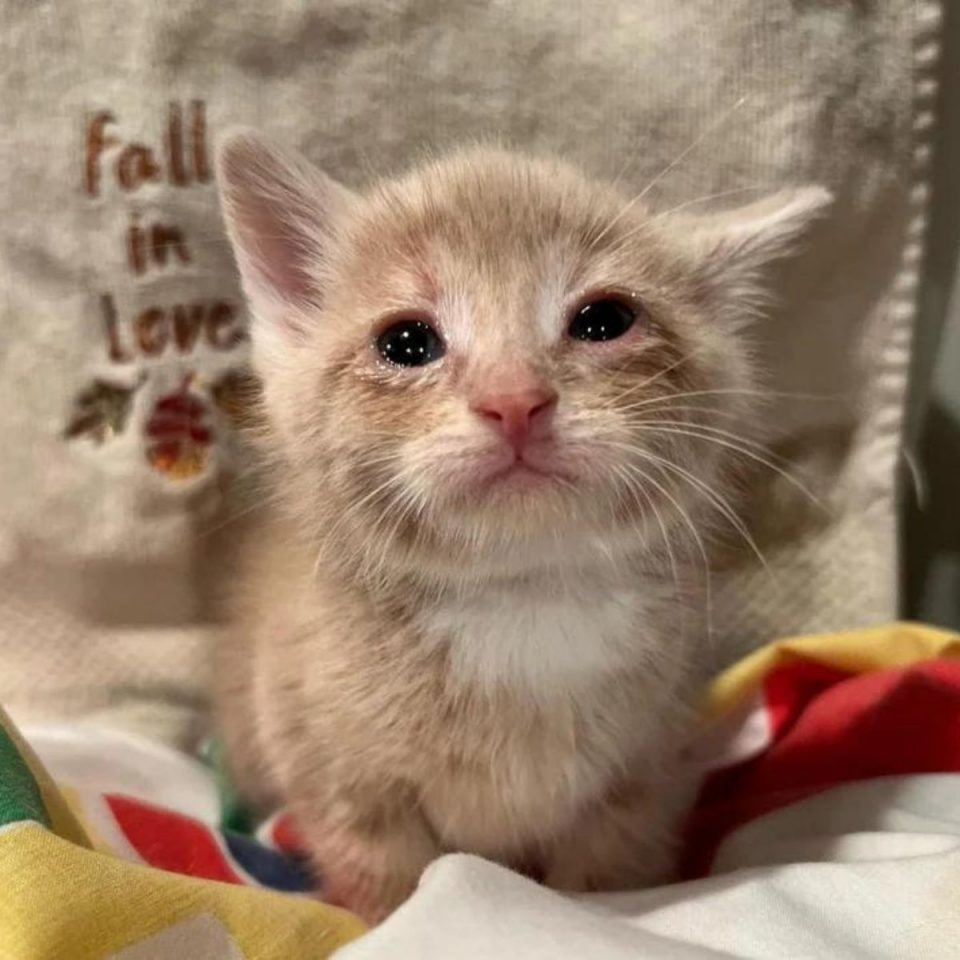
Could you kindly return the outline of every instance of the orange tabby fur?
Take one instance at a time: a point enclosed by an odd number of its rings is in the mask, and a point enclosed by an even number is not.
[[[272,500],[243,551],[231,629],[218,650],[218,703],[230,756],[240,782],[253,798],[292,806],[332,897],[375,921],[404,900],[429,861],[446,850],[472,851],[533,872],[567,890],[629,887],[669,876],[673,831],[691,790],[677,758],[689,729],[694,669],[705,642],[702,576],[711,533],[731,500],[731,450],[706,439],[751,417],[755,382],[741,328],[762,303],[762,269],[783,254],[828,197],[816,187],[790,191],[736,213],[699,219],[656,215],[564,164],[483,148],[468,149],[355,195],[252,133],[228,137],[219,154],[226,220],[254,317],[254,361],[262,381]],[[513,485],[496,479],[503,445],[476,413],[472,398],[521,384],[540,384],[558,396],[548,438],[537,449],[547,475]],[[418,369],[393,368],[375,353],[375,337],[393,318],[429,317],[447,344],[443,359]],[[566,337],[567,318],[592,291],[629,298],[641,315],[627,336],[599,345]]]

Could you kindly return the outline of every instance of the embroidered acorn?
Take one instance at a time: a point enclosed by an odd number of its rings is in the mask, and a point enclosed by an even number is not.
[[[196,476],[205,470],[208,463],[213,434],[207,423],[208,406],[189,390],[195,376],[188,374],[178,389],[159,398],[146,425],[148,462],[157,470],[176,480],[185,480]]]

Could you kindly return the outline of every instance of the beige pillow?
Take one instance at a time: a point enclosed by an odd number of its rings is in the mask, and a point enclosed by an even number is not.
[[[204,699],[204,647],[213,628],[209,598],[223,564],[214,530],[230,519],[229,484],[241,461],[232,435],[245,317],[211,182],[211,143],[220,129],[237,121],[259,126],[302,149],[348,183],[404,165],[423,150],[482,136],[561,153],[636,190],[654,181],[649,197],[664,207],[710,197],[733,203],[785,183],[819,181],[836,191],[837,204],[804,253],[782,270],[781,304],[755,334],[777,396],[768,407],[777,453],[825,505],[818,510],[773,471],[759,472],[751,491],[750,519],[771,574],[741,550],[715,584],[716,633],[728,651],[786,633],[853,626],[892,617],[896,603],[893,488],[924,216],[939,18],[936,2],[824,3],[807,0],[595,0],[586,4],[479,0],[416,3],[174,0],[164,4],[64,1],[55,4],[6,4],[0,29],[0,163],[6,188],[0,198],[2,472],[0,476],[0,698],[19,718],[87,717],[127,725],[173,741],[189,739]]]

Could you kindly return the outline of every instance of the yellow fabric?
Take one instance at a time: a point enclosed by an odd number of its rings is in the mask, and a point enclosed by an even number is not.
[[[0,824],[0,959],[5,960],[239,960],[321,960],[365,931],[362,923],[351,914],[307,898],[205,880],[160,871],[111,856],[93,843],[63,796],[4,714],[0,713],[0,735],[13,746],[0,773],[0,808],[5,818]],[[44,811],[30,800],[39,793]]]
[[[166,873],[90,852],[30,822],[7,827],[0,835],[0,954],[6,960],[60,960],[105,960],[195,916],[211,916],[221,923],[243,960],[292,960],[296,958],[323,958],[364,931],[361,922],[345,912],[306,899]],[[169,960],[192,960],[189,954],[169,954]],[[149,953],[156,960],[168,960],[166,953]],[[228,952],[221,960],[234,960]]]
[[[914,623],[903,622],[861,630],[790,638],[772,643],[733,665],[714,681],[708,693],[708,710],[714,715],[726,713],[743,703],[772,670],[793,662],[810,661],[853,673],[899,667],[930,658],[960,656],[960,636],[949,631]]]

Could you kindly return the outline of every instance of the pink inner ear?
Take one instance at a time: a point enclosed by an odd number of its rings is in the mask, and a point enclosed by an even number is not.
[[[292,212],[296,203],[303,206],[306,201],[278,185],[265,197],[262,184],[252,182],[244,169],[242,178],[230,184],[227,194],[229,214],[240,266],[248,292],[254,298],[261,297],[295,306],[307,305],[315,301],[317,293],[309,271],[309,260],[316,255],[310,235],[310,225]]]
[[[263,283],[281,300],[292,305],[311,303],[317,295],[307,267],[308,254],[306,240],[297,238],[288,226],[289,237],[284,238],[282,232],[286,226],[279,220],[268,216],[256,218],[256,225],[250,227],[251,235],[250,249],[243,251],[249,265]]]
[[[314,276],[315,262],[322,254],[324,243],[328,240],[329,222],[341,188],[296,155],[289,155],[269,145],[255,135],[241,134],[226,141],[220,154],[220,178],[227,221],[248,296],[264,305],[283,304],[296,307],[315,305],[318,293]]]

